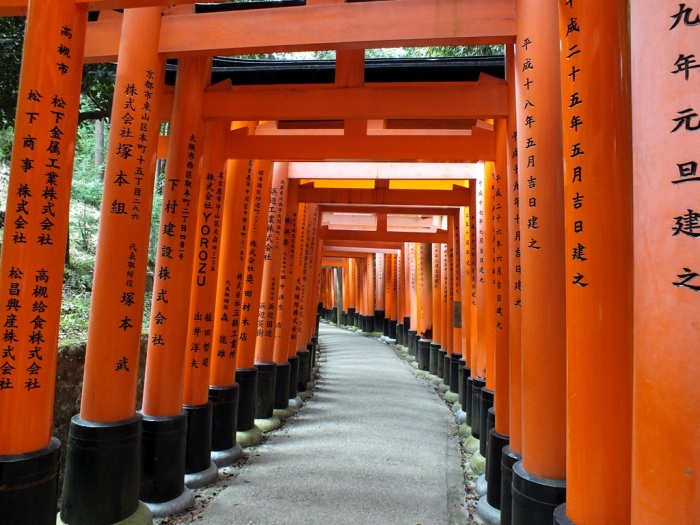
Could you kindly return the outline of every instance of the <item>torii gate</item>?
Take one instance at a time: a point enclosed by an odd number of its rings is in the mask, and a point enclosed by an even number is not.
[[[51,434],[63,256],[65,236],[82,63],[111,60],[118,65],[81,410],[72,423],[61,510],[64,523],[142,522],[187,506],[192,496],[184,486],[203,482],[240,452],[240,440],[255,440],[257,425],[295,398],[312,359],[325,230],[318,226],[326,205],[345,192],[343,206],[371,205],[377,218],[401,209],[447,206],[462,210],[447,235],[391,233],[378,218],[380,233],[410,245],[396,254],[396,315],[415,322],[416,304],[429,304],[412,283],[430,261],[423,241],[446,246],[430,254],[443,280],[432,288],[450,296],[461,281],[464,362],[457,361],[463,377],[474,376],[461,401],[495,398],[495,428],[482,428],[484,402],[467,411],[475,437],[488,438],[489,489],[484,503],[511,523],[692,523],[697,520],[697,458],[693,446],[700,406],[700,362],[691,350],[700,330],[690,314],[697,311],[697,137],[695,44],[700,8],[686,3],[663,7],[648,3],[517,0],[405,0],[348,3],[334,0],[281,1],[278,6],[221,4],[206,9],[177,0],[0,0],[0,16],[28,16],[0,274],[0,301],[4,306],[4,346],[0,363],[0,516],[9,523],[55,523],[59,443]],[[375,47],[484,44],[506,45],[506,80],[484,75],[474,82],[372,84],[364,81],[364,49]],[[337,49],[335,81],[332,85],[260,86],[208,85],[213,56],[264,52]],[[365,168],[354,162],[412,163],[406,169],[420,172],[422,163],[485,163],[469,189],[423,191],[392,187],[391,176],[363,189],[320,188],[323,175],[309,174],[309,186],[290,183],[296,165],[333,159],[334,179],[353,178]],[[142,411],[136,413],[136,368],[154,167],[158,152],[168,159]],[[441,312],[441,341],[455,346],[456,314],[432,305]],[[175,91],[164,87],[165,58],[179,59]],[[377,236],[349,231],[342,242],[377,243]],[[160,121],[171,121],[170,137],[158,138]],[[269,324],[270,304],[287,313]],[[658,452],[666,443],[680,452],[671,458]],[[472,196],[466,208],[461,193]]]

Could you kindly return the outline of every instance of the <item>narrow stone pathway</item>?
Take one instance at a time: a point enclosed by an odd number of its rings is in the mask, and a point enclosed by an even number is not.
[[[461,524],[469,522],[464,504],[465,494],[458,428],[452,413],[430,385],[414,376],[410,366],[388,346],[372,338],[322,324],[319,337],[321,367],[313,397],[280,430],[273,432],[263,444],[246,451],[251,455],[238,475],[226,481],[226,485],[195,519],[205,525],[254,524],[258,525],[297,524],[313,525],[344,524]]]

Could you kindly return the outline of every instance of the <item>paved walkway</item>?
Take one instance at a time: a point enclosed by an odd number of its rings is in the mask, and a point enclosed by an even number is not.
[[[469,523],[464,507],[464,481],[457,425],[451,412],[428,383],[415,377],[409,364],[397,356],[392,348],[372,338],[322,324],[320,331],[321,367],[314,395],[297,414],[288,420],[283,428],[272,433],[265,443],[247,451],[252,455],[238,476],[228,480],[228,486],[207,506],[197,522],[206,525],[253,524],[259,525],[300,524],[308,525],[377,524],[435,525]]]

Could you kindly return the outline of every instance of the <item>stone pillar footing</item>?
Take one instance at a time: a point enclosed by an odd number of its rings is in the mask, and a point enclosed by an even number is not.
[[[218,478],[218,467],[216,463],[210,460],[209,467],[199,472],[189,473],[185,474],[185,486],[190,489],[195,489],[207,486],[215,482]]]
[[[554,525],[575,525],[575,522],[569,519],[566,513],[566,503],[560,505],[555,509],[554,516]]]
[[[452,354],[450,360],[450,378],[449,383],[450,391],[457,394],[459,393],[459,375],[460,361],[463,355],[459,354]]]
[[[0,456],[0,516],[3,524],[14,525],[35,524],[47,524],[55,522],[56,517],[58,486],[58,476],[60,453],[60,441],[56,438],[51,438],[49,445],[42,449],[29,453]]]
[[[525,471],[522,461],[514,464],[513,469],[512,502],[512,525],[539,525],[545,523],[553,523],[555,508],[565,502],[566,494],[566,488],[564,480],[556,480],[540,477]]]
[[[479,518],[487,525],[501,525],[501,512],[489,504],[486,496],[482,496],[479,500],[477,504],[476,512]]]
[[[447,353],[446,349],[442,348],[442,347],[438,349],[437,366],[437,376],[442,379],[445,374],[445,370],[444,366],[445,362],[445,357]]]
[[[194,495],[190,489],[185,488],[183,492],[176,498],[172,500],[160,503],[155,503],[145,502],[152,514],[153,518],[165,517],[171,514],[177,514],[194,505]]]
[[[429,350],[428,369],[430,374],[436,376],[438,375],[438,353],[441,346],[440,343],[431,342],[429,346]]]
[[[242,446],[237,441],[234,446],[226,450],[218,450],[212,451],[211,460],[220,468],[234,464],[242,458]]]
[[[126,519],[137,511],[139,504],[139,489],[141,473],[142,415],[136,414],[131,418],[115,422],[93,422],[82,419],[77,415],[72,418],[69,432],[60,517],[63,522],[68,524],[99,523],[115,523]],[[42,523],[29,520],[24,523]],[[182,460],[184,474],[184,448]],[[55,521],[55,506],[52,513]]]
[[[430,363],[430,341],[426,339],[418,339],[418,351],[417,355],[418,365],[419,370],[429,371]]]

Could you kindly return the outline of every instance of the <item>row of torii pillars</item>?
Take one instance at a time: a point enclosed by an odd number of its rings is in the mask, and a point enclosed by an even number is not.
[[[432,307],[431,329],[453,345],[446,350],[495,392],[495,433],[509,440],[503,460],[512,467],[513,523],[591,523],[697,523],[697,431],[700,364],[693,351],[697,335],[697,193],[697,131],[695,54],[700,8],[685,3],[663,6],[519,0],[515,48],[508,47],[511,117],[494,122],[496,155],[472,190],[477,203],[468,207],[470,252],[461,252],[471,271],[446,271],[473,286],[468,323],[463,298],[460,327],[445,308]],[[170,136],[142,412],[136,414],[136,363],[145,281],[153,171],[157,152],[163,61],[157,50],[161,8],[142,8],[124,12],[98,251],[81,411],[72,424],[61,514],[66,523],[115,523],[141,511],[139,497],[154,504],[188,498],[183,481],[189,460],[208,471],[212,455],[185,459],[187,426],[208,428],[212,399],[217,423],[226,422],[221,455],[236,454],[236,433],[254,429],[256,382],[265,383],[281,369],[306,373],[313,346],[322,262],[318,205],[294,205],[294,184],[285,183],[285,163],[262,160],[226,160],[222,144],[231,123],[201,122],[196,116],[210,67],[206,57],[180,60]],[[0,383],[1,518],[9,523],[55,522],[55,477],[59,444],[50,435],[64,242],[66,227],[87,10],[71,0],[58,0],[45,5],[30,1],[0,276],[0,300],[5,307]],[[268,324],[270,290],[278,289],[284,274],[285,292],[276,295],[277,308],[293,314]],[[397,278],[396,315],[414,310],[409,291],[402,311]],[[407,317],[427,336],[428,317]],[[208,341],[210,361],[206,367],[201,356]],[[274,395],[268,408],[290,401]],[[433,302],[415,293],[416,307]],[[221,235],[228,223],[238,226],[231,235]],[[455,282],[445,288],[455,304]],[[181,469],[171,478],[166,471],[177,465]],[[231,415],[238,395],[239,416]],[[365,298],[366,316],[374,305]],[[242,130],[256,123],[235,123]]]

